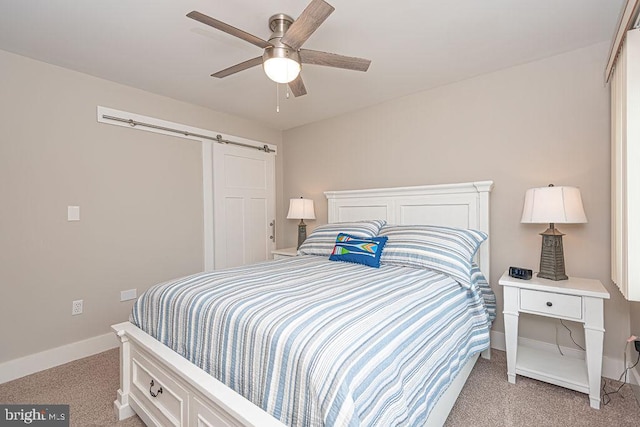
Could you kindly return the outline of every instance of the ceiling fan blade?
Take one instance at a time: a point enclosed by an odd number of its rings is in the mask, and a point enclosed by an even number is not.
[[[305,49],[301,49],[299,52],[302,63],[327,66],[358,71],[367,71],[371,62],[371,60],[356,57],[350,57],[327,52]]]
[[[223,78],[236,73],[258,65],[262,65],[262,56],[257,57],[235,65],[215,73],[211,75],[212,77]]]
[[[291,91],[295,97],[303,96],[303,95],[307,94],[306,88],[303,82],[301,75],[299,74],[297,78],[292,81],[288,83],[288,85]]]
[[[281,42],[296,50],[300,48],[303,44],[311,35],[335,9],[323,0],[312,0],[312,2],[306,7],[298,18],[291,25],[282,38]]]
[[[231,35],[240,38],[261,48],[272,46],[270,43],[260,38],[223,22],[208,16],[196,11],[192,11],[185,16],[195,20]]]

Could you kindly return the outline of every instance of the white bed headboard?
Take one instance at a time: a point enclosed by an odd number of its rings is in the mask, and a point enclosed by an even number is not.
[[[384,219],[390,224],[424,224],[476,229],[485,232],[489,235],[489,194],[493,187],[493,181],[480,181],[476,182],[375,189],[334,191],[325,192],[328,202],[328,223],[373,219]],[[490,281],[490,238],[482,244],[477,255],[477,262],[486,278]]]

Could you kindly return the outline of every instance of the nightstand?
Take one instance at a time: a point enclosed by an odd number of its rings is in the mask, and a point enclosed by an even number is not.
[[[297,248],[295,247],[289,247],[291,248],[278,249],[271,252],[274,260],[282,259],[297,256]]]
[[[599,280],[575,278],[571,277],[567,280],[555,281],[534,277],[530,280],[522,280],[510,277],[507,270],[499,280],[504,292],[504,315],[508,381],[515,384],[517,374],[543,381],[588,394],[590,399],[590,407],[600,409],[600,390],[604,331],[603,308],[603,300],[611,297]],[[563,356],[558,353],[524,346],[518,344],[518,325],[519,313],[526,313],[583,323],[585,332],[586,355],[584,360]]]

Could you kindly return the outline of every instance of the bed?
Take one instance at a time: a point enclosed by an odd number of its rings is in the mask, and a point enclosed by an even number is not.
[[[479,265],[466,288],[443,272],[385,264],[380,270],[309,255],[194,276],[158,285],[140,298],[130,321],[112,326],[120,340],[121,378],[115,408],[119,420],[137,413],[148,425],[244,425],[267,426],[300,425],[443,425],[480,352],[489,357],[488,328],[483,323],[485,309],[476,288],[489,274],[489,241],[482,243],[474,261]],[[390,224],[426,224],[475,229],[488,234],[490,181],[472,183],[383,189],[327,192],[329,224],[366,220],[383,220]],[[464,349],[435,364],[425,362],[442,347],[431,343],[439,334]],[[440,321],[422,325],[412,319],[422,311],[437,313]],[[226,323],[221,313],[250,313],[236,323]],[[271,336],[284,334],[283,330],[298,332],[279,342]],[[374,357],[376,370],[368,371],[359,368]],[[247,347],[236,356],[223,349]],[[186,308],[174,301],[201,301]],[[407,350],[414,334],[421,344]],[[252,294],[252,307],[250,312],[244,294]],[[402,391],[390,380],[401,376]],[[156,313],[150,308],[164,301],[166,305]],[[321,356],[309,349],[315,346],[325,349]],[[387,326],[401,335],[385,335]],[[202,318],[213,319],[210,331]],[[324,383],[321,379],[328,371],[334,371]],[[300,320],[305,312],[314,322]],[[331,336],[324,342],[311,336]],[[456,299],[465,302],[465,310],[460,309]],[[276,330],[277,334],[262,334],[265,329]],[[221,293],[226,286],[234,297]],[[394,339],[402,344],[387,346]],[[286,359],[281,368],[273,366]],[[190,322],[174,322],[181,317]],[[206,300],[202,293],[215,296]],[[272,319],[262,324],[259,319]]]

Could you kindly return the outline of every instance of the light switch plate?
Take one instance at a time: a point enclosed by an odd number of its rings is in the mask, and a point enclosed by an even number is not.
[[[79,221],[80,219],[80,207],[78,206],[68,206],[68,221]]]

